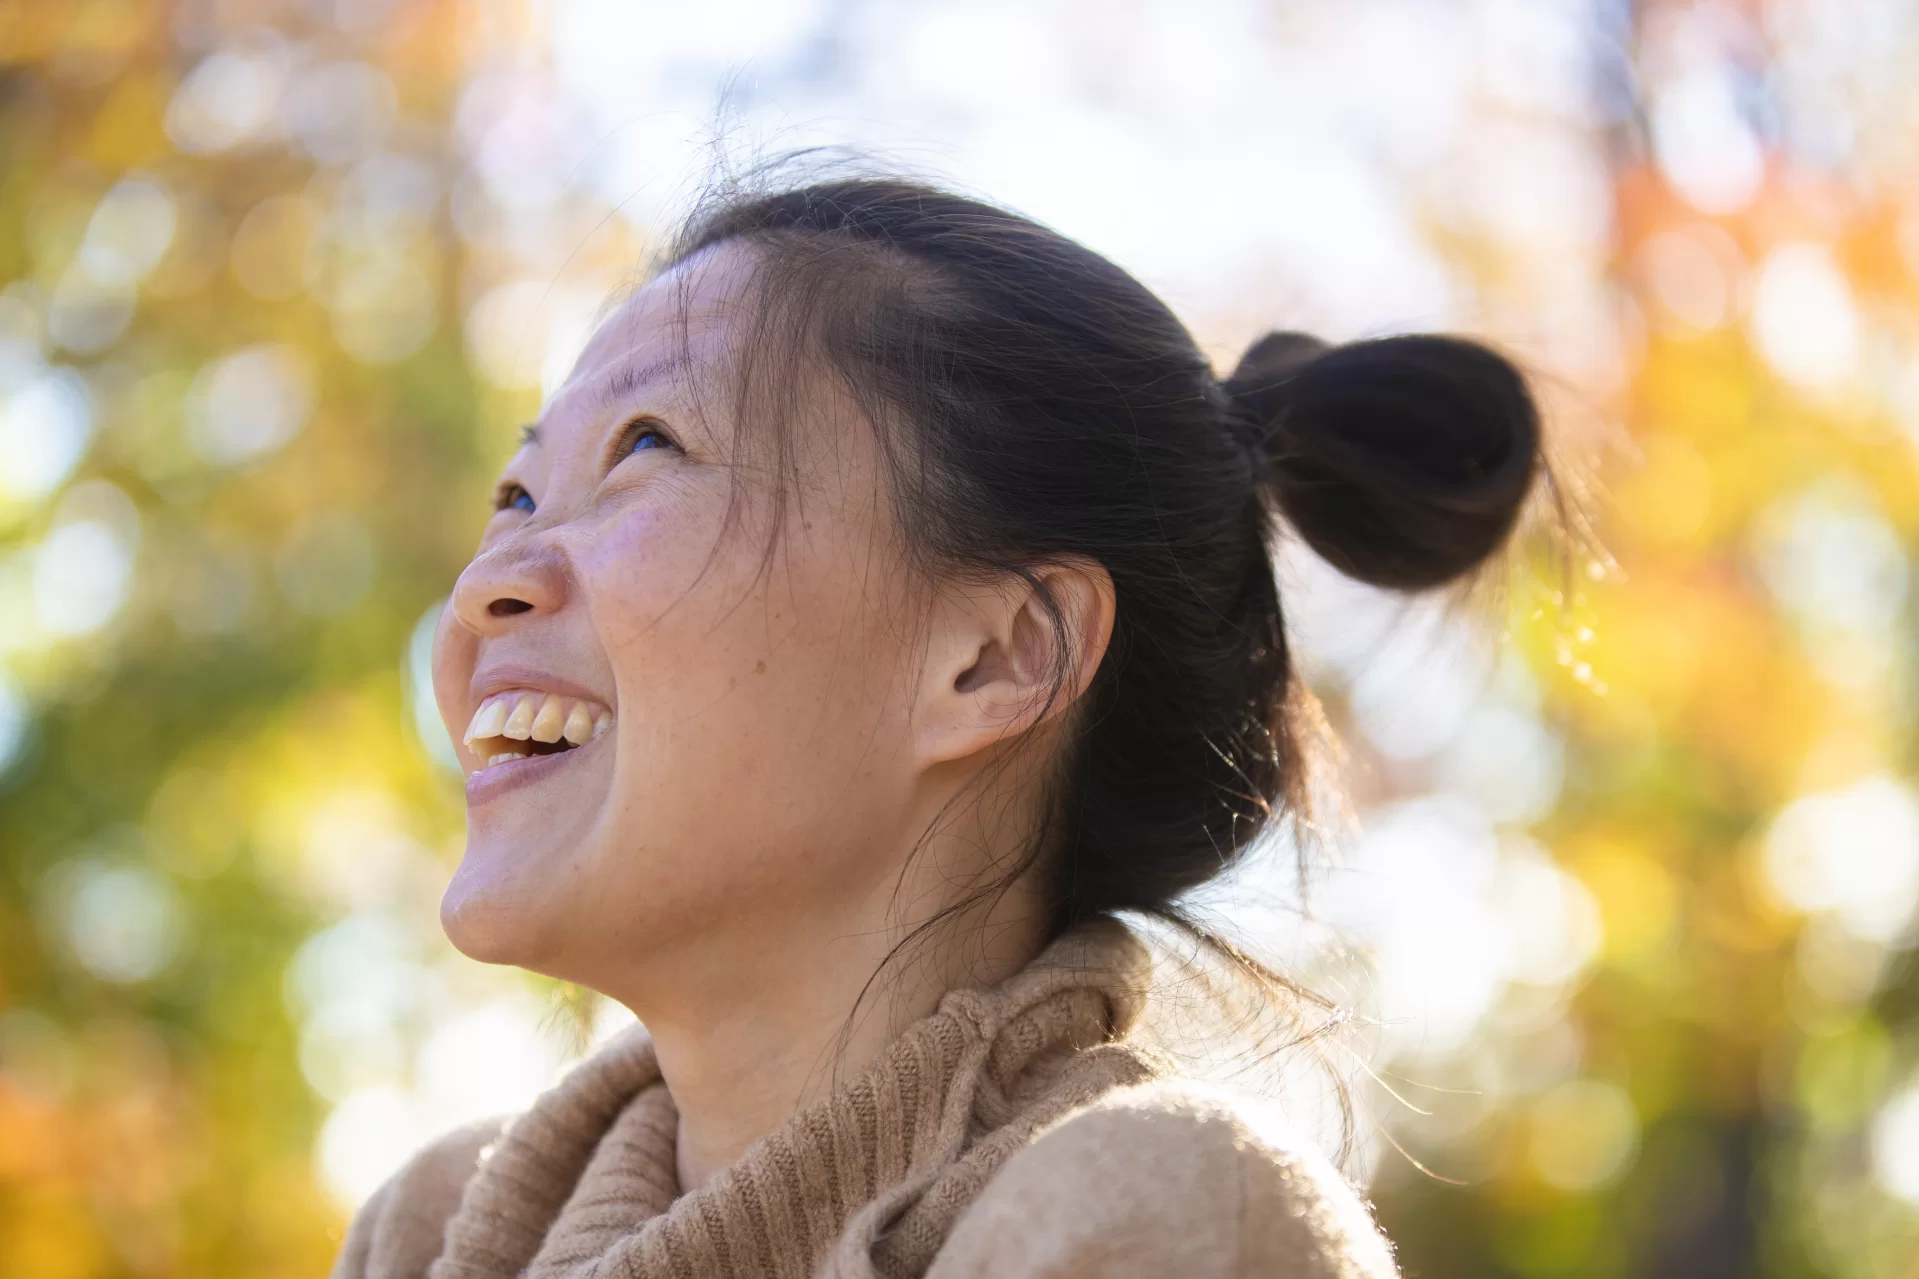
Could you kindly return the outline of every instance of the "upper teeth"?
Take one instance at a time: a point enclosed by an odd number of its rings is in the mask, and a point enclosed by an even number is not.
[[[488,697],[476,710],[463,737],[468,746],[491,739],[532,740],[548,744],[564,740],[577,746],[599,736],[611,726],[613,716],[608,709],[593,702],[532,690],[511,690]],[[487,752],[488,764],[497,761],[498,752]]]

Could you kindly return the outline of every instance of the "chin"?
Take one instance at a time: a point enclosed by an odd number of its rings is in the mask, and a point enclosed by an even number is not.
[[[443,893],[439,911],[441,927],[451,944],[467,957],[485,964],[510,965],[544,973],[565,934],[565,912],[534,884],[498,866],[502,851],[511,859],[515,851],[478,848],[470,836],[466,854]]]
[[[477,961],[549,971],[547,963],[566,950],[569,936],[580,925],[580,910],[562,899],[570,885],[592,881],[583,864],[599,846],[610,751],[584,750],[567,755],[537,756],[469,781],[468,833],[464,855],[443,894],[439,911],[443,932],[458,950]]]
[[[524,918],[525,908],[501,899],[502,895],[474,882],[469,870],[472,858],[470,853],[444,891],[439,910],[441,928],[453,946],[464,955],[479,962],[498,964],[518,964],[527,950],[528,921]]]

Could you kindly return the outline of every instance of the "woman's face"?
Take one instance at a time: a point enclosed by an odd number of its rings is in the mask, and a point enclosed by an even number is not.
[[[467,773],[468,847],[441,905],[447,935],[472,957],[511,963],[607,989],[673,947],[776,945],[781,919],[838,912],[890,889],[914,787],[907,582],[870,428],[824,392],[786,423],[793,444],[787,501],[773,501],[777,477],[751,446],[737,455],[729,375],[752,258],[739,246],[719,246],[642,289],[596,335],[503,474],[496,511],[441,620],[433,660],[436,696]]]

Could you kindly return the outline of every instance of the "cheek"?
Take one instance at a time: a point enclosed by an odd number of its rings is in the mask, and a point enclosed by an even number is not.
[[[712,538],[680,513],[652,507],[628,512],[597,527],[589,543],[575,549],[575,564],[583,596],[595,627],[610,650],[618,649],[652,628],[671,603],[685,595],[697,579],[700,562],[709,557]]]
[[[617,824],[668,842],[696,835],[701,845],[817,844],[838,821],[856,818],[863,803],[898,795],[908,762],[903,746],[910,715],[901,694],[901,612],[882,603],[886,579],[851,535],[828,539],[823,516],[810,537],[795,537],[768,550],[763,534],[732,529],[716,550],[712,531],[636,513],[610,526],[576,555],[581,584],[621,702]]]
[[[899,613],[883,601],[891,578],[884,566],[869,562],[871,550],[858,525],[842,525],[824,513],[811,533],[788,533],[774,544],[755,518],[726,527],[723,495],[705,495],[681,510],[668,506],[630,511],[596,529],[590,544],[576,548],[575,559],[584,600],[617,678],[671,673],[673,680],[730,688],[742,675],[752,675],[757,689],[808,682],[839,685],[867,683],[876,665],[892,666],[894,654],[874,652],[876,644],[898,645],[897,626],[875,624]]]
[[[779,593],[761,569],[763,551],[735,530],[716,543],[718,519],[702,519],[704,507],[692,512],[667,509],[635,510],[601,526],[574,555],[578,586],[597,641],[611,670],[625,728],[645,728],[652,749],[669,745],[656,735],[674,730],[690,718],[739,713],[741,699],[730,694],[764,692],[761,678],[788,623],[769,603]]]

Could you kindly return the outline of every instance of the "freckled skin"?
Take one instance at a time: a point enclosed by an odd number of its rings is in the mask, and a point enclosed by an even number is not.
[[[646,287],[595,337],[505,476],[531,493],[537,509],[497,513],[457,588],[436,640],[435,685],[447,723],[462,729],[475,704],[473,680],[503,663],[552,673],[593,690],[617,714],[612,732],[541,783],[505,792],[471,808],[467,851],[442,904],[447,933],[467,953],[591,983],[689,941],[688,931],[719,915],[752,913],[758,901],[827,908],[883,890],[887,869],[872,854],[898,831],[907,778],[889,764],[903,731],[900,629],[875,587],[901,571],[873,560],[890,552],[870,499],[878,473],[869,433],[849,421],[826,467],[800,462],[808,525],[786,529],[771,572],[761,573],[768,523],[749,475],[746,520],[725,530],[733,424],[719,380],[737,313],[729,308],[742,271],[723,254],[694,269],[690,297],[675,278]],[[654,383],[601,410],[588,390],[613,367],[672,356],[679,350],[674,308],[688,302],[694,374]],[[623,426],[639,414],[657,417],[685,450],[646,449],[607,462]],[[501,616],[502,599],[532,606]]]
[[[1038,952],[1048,917],[1026,858],[1073,687],[1054,697],[1060,642],[1079,646],[1066,665],[1090,679],[1112,631],[1112,581],[1095,563],[1056,563],[1000,581],[924,582],[909,573],[872,429],[827,379],[807,379],[787,413],[793,466],[785,505],[776,504],[758,426],[732,420],[728,362],[753,261],[746,250],[722,244],[640,290],[600,329],[503,478],[501,503],[435,635],[434,684],[442,715],[457,740],[483,697],[507,688],[563,685],[612,709],[612,728],[579,749],[488,768],[462,747],[468,777],[468,847],[441,901],[444,931],[463,953],[572,980],[621,1001],[645,1022],[679,1113],[677,1164],[682,1187],[694,1187],[826,1085],[876,1056],[895,1033],[957,986],[1000,981]],[[682,355],[688,367],[607,396],[610,376]],[[932,919],[905,963],[891,964],[917,925]]]

